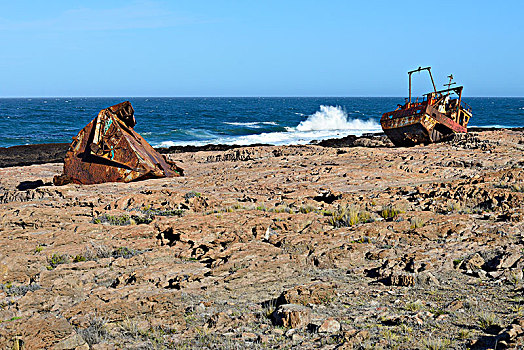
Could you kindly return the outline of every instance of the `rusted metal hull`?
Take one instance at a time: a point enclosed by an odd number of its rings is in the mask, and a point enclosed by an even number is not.
[[[439,141],[454,133],[467,133],[467,125],[472,115],[471,107],[462,101],[463,86],[453,87],[453,75],[448,75],[449,83],[444,85],[447,89],[437,91],[430,67],[419,68],[408,72],[409,80],[409,96],[403,106],[399,104],[397,109],[383,114],[381,120],[382,129],[395,146],[412,146],[418,144],[427,144]],[[411,98],[411,75],[416,72],[427,71],[431,80],[434,91],[423,95],[422,102],[418,102],[418,97],[414,103]],[[459,98],[452,98],[452,92]]]
[[[157,152],[132,128],[135,126],[134,111],[129,101],[101,110],[97,117],[81,130],[78,135],[74,137],[64,161],[64,175],[55,178],[54,182],[58,185],[71,182],[79,184],[92,184],[108,182],[127,182],[152,178],[183,176],[183,170],[164,156]]]
[[[417,144],[427,144],[440,141],[441,139],[454,133],[468,132],[466,128],[450,119],[431,106],[422,106],[418,105],[407,109],[386,113],[381,117],[381,125],[384,132],[396,146],[413,146]]]

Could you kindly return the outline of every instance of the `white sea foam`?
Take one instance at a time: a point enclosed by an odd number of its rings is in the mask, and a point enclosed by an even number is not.
[[[259,128],[261,127],[260,123],[256,122],[224,122],[224,124],[226,124],[236,126],[240,126],[254,128]]]
[[[166,141],[162,141],[164,142],[156,143],[152,143],[150,144],[154,147],[168,148],[174,146],[191,144],[192,145],[195,143],[187,142],[180,142]]]
[[[350,135],[360,136],[365,133],[376,133],[382,131],[380,125],[376,122],[372,120],[350,119],[341,107],[321,105],[319,110],[300,123],[295,127],[285,127],[286,131],[280,132],[273,132],[239,136],[211,137],[205,140],[189,142],[185,141],[176,142],[170,141],[165,141],[153,145],[156,147],[165,147],[185,145],[193,145],[198,146],[208,144],[223,144],[246,145],[259,143],[264,144],[282,145],[299,144],[307,144],[314,140],[321,140],[329,138],[340,138]],[[254,127],[261,124],[269,124],[273,125],[273,122],[254,122],[248,123],[224,122],[227,124]]]
[[[505,125],[499,124],[491,124],[489,125],[468,125],[468,127],[486,128],[509,128],[520,127],[518,126]]]
[[[349,119],[347,114],[340,106],[329,106],[321,105],[320,110],[309,116],[307,120],[301,122],[295,129],[302,132],[308,131],[333,130],[356,131],[360,134],[364,132],[376,132],[380,131],[380,126],[377,122],[370,120],[365,121],[360,119]]]
[[[241,126],[253,128],[260,128],[264,125],[278,125],[278,123],[274,122],[224,122],[224,124],[226,124],[236,126]]]

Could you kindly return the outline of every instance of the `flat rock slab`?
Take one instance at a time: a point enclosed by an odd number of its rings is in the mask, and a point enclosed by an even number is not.
[[[260,342],[271,348],[371,347],[428,348],[433,342],[451,348],[493,348],[502,335],[492,334],[494,329],[505,330],[504,341],[518,344],[522,338],[520,330],[509,325],[521,313],[524,261],[521,257],[524,228],[524,132],[512,130],[483,131],[459,142],[404,148],[381,147],[377,145],[344,147],[298,146],[264,146],[167,154],[184,168],[186,176],[125,183],[53,186],[49,181],[63,169],[59,163],[0,168],[0,304],[0,348],[34,344],[38,347],[75,348],[248,348]],[[285,321],[290,330],[274,324],[272,315],[279,313]],[[391,284],[391,276],[410,276],[398,278]]]

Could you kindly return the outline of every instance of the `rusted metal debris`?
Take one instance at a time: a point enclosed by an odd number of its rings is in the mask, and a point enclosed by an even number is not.
[[[381,118],[381,125],[384,132],[396,146],[412,146],[418,144],[427,144],[439,141],[454,133],[463,133],[467,132],[467,125],[472,115],[471,107],[462,101],[462,94],[463,86],[450,87],[456,83],[452,83],[453,75],[448,76],[450,80],[448,84],[444,84],[449,88],[437,92],[431,72],[431,67],[427,67],[423,68],[419,67],[418,69],[408,72],[409,78],[409,97],[404,105],[398,105],[398,109],[383,114]],[[424,95],[422,101],[411,102],[411,75],[422,70],[427,70],[431,79],[434,91]],[[452,93],[456,95],[452,97]]]
[[[127,182],[154,178],[183,176],[183,170],[174,163],[153,149],[133,128],[136,124],[133,107],[128,100],[100,111],[97,117],[81,130],[78,135],[74,137],[65,158],[63,175],[55,176],[54,181],[55,185],[62,185],[67,183],[90,184],[109,182]]]

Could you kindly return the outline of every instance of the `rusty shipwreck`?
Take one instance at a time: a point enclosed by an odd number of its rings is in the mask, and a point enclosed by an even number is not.
[[[448,88],[437,92],[431,71],[431,67],[420,68],[408,72],[409,78],[409,96],[404,105],[400,105],[393,111],[384,113],[380,121],[383,130],[395,146],[412,146],[418,144],[427,144],[440,141],[455,133],[467,133],[467,125],[472,115],[471,107],[462,100],[462,94],[463,86],[451,87],[455,84],[452,75],[448,76],[450,82],[444,85]],[[428,71],[434,91],[423,95],[422,100],[413,102],[411,94],[412,87],[411,78],[412,74],[424,70]]]
[[[54,178],[55,185],[62,185],[67,183],[86,184],[91,184],[107,182],[128,182],[152,178],[181,176],[184,171],[157,151],[133,129],[136,124],[133,107],[128,100],[100,111],[98,115],[74,137],[64,160],[64,169],[63,174]]]

